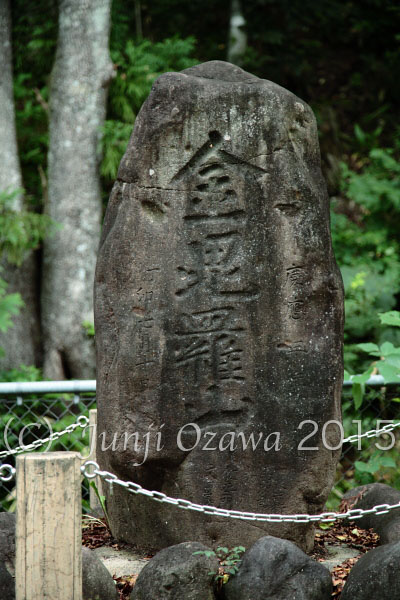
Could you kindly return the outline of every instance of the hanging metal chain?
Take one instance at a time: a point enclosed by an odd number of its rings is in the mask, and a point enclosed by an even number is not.
[[[388,424],[377,430],[370,430],[362,434],[355,434],[350,436],[342,441],[342,443],[349,442],[355,442],[361,439],[366,438],[378,437],[379,435],[390,432],[399,427],[400,427],[400,422],[398,423],[394,423]]]
[[[250,521],[275,522],[294,522],[298,523],[323,522],[330,522],[343,519],[348,519],[355,520],[369,514],[374,514],[378,515],[385,514],[394,509],[400,509],[400,502],[394,505],[382,504],[366,510],[358,509],[351,509],[344,513],[325,512],[317,515],[299,514],[292,515],[276,514],[265,514],[223,509],[212,506],[195,504],[188,500],[169,497],[162,492],[146,490],[136,483],[119,479],[116,475],[107,471],[103,471],[99,469],[99,465],[94,461],[87,461],[82,465],[81,470],[84,476],[89,479],[94,479],[97,475],[112,486],[117,484],[132,493],[146,496],[156,501],[173,505],[186,510],[190,510],[204,513],[204,514]]]
[[[2,482],[6,482],[11,481],[14,477],[16,473],[16,469],[11,465],[7,464],[2,464],[4,465],[0,465],[0,481]]]
[[[385,514],[392,510],[400,508],[400,503],[392,505],[382,504],[366,510],[358,509],[351,509],[344,513],[326,512],[316,515],[299,514],[291,515],[254,513],[223,509],[212,506],[196,504],[188,500],[169,497],[162,492],[146,490],[136,483],[119,479],[116,475],[107,471],[101,471],[98,464],[93,461],[86,461],[81,468],[82,474],[88,479],[93,479],[98,476],[111,485],[118,485],[126,489],[131,493],[147,496],[156,501],[173,505],[186,510],[192,510],[206,514],[249,521],[310,523],[311,522],[330,522],[345,519],[355,520],[369,514],[374,514],[378,515]],[[0,458],[25,452],[36,449],[65,435],[72,433],[77,427],[84,428],[89,424],[89,419],[83,415],[78,418],[76,423],[70,425],[60,432],[52,433],[48,438],[36,441],[28,445],[24,445],[8,451],[0,452]],[[378,430],[371,430],[360,435],[349,436],[342,442],[353,442],[363,438],[372,438],[389,432],[400,427],[400,423],[389,424]],[[15,477],[16,471],[14,467],[8,464],[0,465],[0,481],[6,482],[11,480]],[[93,466],[93,471],[89,470]]]
[[[98,476],[111,485],[119,485],[131,493],[146,496],[156,501],[176,506],[182,509],[200,512],[204,514],[249,521],[310,523],[315,522],[331,522],[346,519],[355,520],[371,514],[379,515],[386,514],[390,511],[400,508],[400,502],[394,505],[384,504],[377,505],[370,509],[351,509],[343,513],[326,512],[315,515],[301,514],[286,515],[282,514],[269,514],[246,512],[218,508],[213,506],[196,504],[188,500],[170,497],[160,491],[148,491],[138,484],[130,481],[123,481],[114,474],[107,471],[100,470],[98,464],[93,461],[86,461],[81,468],[82,474],[88,479],[93,479]],[[16,470],[10,464],[0,465],[0,481],[10,481],[15,476]]]
[[[44,439],[40,439],[36,440],[30,444],[20,446],[16,448],[9,450],[0,452],[0,458],[5,458],[5,457],[35,450],[48,443],[56,440],[67,434],[69,434],[79,427],[83,429],[88,426],[89,422],[88,416],[80,415],[75,423],[68,426],[63,430],[59,432],[50,433],[52,434]]]

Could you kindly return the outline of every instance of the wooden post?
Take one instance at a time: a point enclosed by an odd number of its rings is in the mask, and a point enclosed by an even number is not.
[[[16,462],[17,473],[16,556],[16,600],[82,600],[82,556],[81,533],[81,462],[78,454],[74,452],[49,452],[47,453],[35,453],[18,456]]]
[[[89,409],[89,434],[90,454],[86,460],[94,461],[96,462],[97,425],[97,409]],[[90,507],[93,511],[102,515],[103,511],[97,496],[93,488],[91,487],[89,488],[90,498]],[[94,480],[98,491],[101,496],[102,494],[102,481],[100,477],[96,477]]]

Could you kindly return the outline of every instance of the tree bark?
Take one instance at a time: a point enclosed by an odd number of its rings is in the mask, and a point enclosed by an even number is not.
[[[108,51],[111,0],[60,0],[58,45],[51,79],[50,102],[50,140],[48,160],[49,197],[47,211],[51,218],[62,225],[56,235],[45,241],[42,290],[42,323],[44,339],[44,375],[52,379],[93,377],[95,372],[95,357],[93,340],[89,339],[82,324],[85,320],[93,321],[92,289],[99,238],[102,208],[98,167],[100,131],[105,117],[107,86],[114,72]]]
[[[25,304],[19,315],[13,317],[14,326],[8,331],[0,334],[0,345],[5,351],[5,355],[0,362],[0,370],[18,367],[21,364],[37,364],[40,360],[40,336],[39,313],[37,286],[37,266],[34,253],[30,252],[20,267],[8,263],[4,257],[1,261],[2,270],[0,276],[9,284],[7,292],[12,293],[19,292]],[[22,179],[17,146],[13,89],[11,30],[11,20],[10,5],[8,0],[0,0],[0,146],[1,150],[0,171],[0,191],[22,189]],[[17,212],[23,208],[24,203],[22,194],[15,198],[14,208]]]
[[[243,14],[240,0],[231,0],[231,11],[229,31],[229,36],[227,58],[228,62],[241,66],[243,62],[243,60],[247,46],[247,36],[244,27],[246,23]]]

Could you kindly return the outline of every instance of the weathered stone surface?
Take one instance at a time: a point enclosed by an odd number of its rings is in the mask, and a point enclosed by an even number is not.
[[[115,600],[119,597],[114,580],[106,568],[96,555],[88,548],[82,546],[82,594],[83,600]]]
[[[354,566],[351,570],[346,584],[341,595],[341,600],[370,600],[374,599],[385,600],[392,600],[400,598],[400,571],[399,567],[400,559],[400,542],[394,542],[371,550],[364,555]]]
[[[241,563],[238,573],[223,586],[223,600],[286,600],[330,600],[332,591],[332,583],[329,571],[323,566],[303,553],[297,546],[290,542],[270,536],[266,536],[258,540],[245,554]]]
[[[4,512],[0,514],[0,599],[14,600],[15,596],[15,514]]]
[[[287,90],[226,63],[216,61],[159,77],[140,113],[108,205],[96,271],[95,300],[98,388],[98,458],[102,466],[143,486],[200,503],[247,511],[277,513],[317,512],[322,509],[332,485],[338,453],[324,447],[321,440],[323,424],[340,416],[342,319],[343,315],[342,284],[332,251],[329,228],[329,206],[321,169],[315,120],[309,107]],[[232,546],[242,544],[247,546],[266,533],[290,538],[309,550],[313,543],[312,526],[232,521],[177,509],[139,496],[134,496],[115,485],[108,504],[114,536],[145,546],[162,547],[190,539]],[[315,426],[298,426],[306,419],[315,421],[318,431],[303,444],[319,450],[300,450],[299,445]],[[333,447],[339,443],[339,429],[331,424],[326,430],[326,442]],[[257,448],[243,444],[252,434]],[[188,423],[196,424],[185,428],[178,446],[178,432]]]
[[[112,576],[120,577],[130,575],[138,575],[143,568],[148,564],[148,559],[144,558],[145,553],[140,552],[136,549],[108,546],[101,546],[92,550],[92,551],[107,569]]]
[[[400,503],[400,491],[393,488],[385,484],[377,483],[373,483],[351,489],[344,495],[344,499],[350,502],[353,509],[354,508],[366,510],[384,504],[394,505]],[[400,541],[400,510],[396,509],[385,514],[378,515],[374,514],[367,515],[356,521],[361,528],[368,529],[372,528],[380,537],[380,544],[385,544],[397,541]]]
[[[118,596],[115,584],[112,577],[102,563],[89,548],[82,547],[82,584],[83,600],[116,600]],[[15,515],[10,513],[0,513],[0,600],[13,600],[15,597]]]
[[[209,550],[205,545],[195,542],[185,542],[160,551],[142,570],[137,580],[131,595],[131,600],[214,600],[213,586],[214,576],[210,573],[217,573],[219,565],[216,556],[195,555],[194,552]]]

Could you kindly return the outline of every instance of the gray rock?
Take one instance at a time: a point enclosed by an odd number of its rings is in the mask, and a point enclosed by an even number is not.
[[[5,564],[0,559],[0,598],[7,600],[15,600],[15,579],[10,573]]]
[[[13,600],[15,597],[15,515],[11,513],[3,512],[0,515],[0,598],[6,600]]]
[[[297,546],[286,540],[267,536],[260,539],[245,553],[238,573],[223,586],[223,600],[330,600],[332,591],[332,583],[329,571],[323,566],[303,553]]]
[[[82,588],[83,600],[117,600],[118,594],[114,580],[104,565],[90,549],[83,547],[82,550]]]
[[[350,547],[345,544],[341,544],[340,546],[326,543],[325,548],[327,552],[327,556],[319,563],[321,564],[332,572],[335,568],[348,559],[357,557],[360,553],[359,550]]]
[[[82,578],[83,600],[117,600],[117,590],[113,579],[100,560],[87,548],[82,547]],[[15,597],[15,515],[10,513],[0,513],[0,600],[13,600]]]
[[[148,559],[143,558],[144,553],[130,548],[129,549],[118,547],[118,549],[111,546],[101,546],[92,550],[91,550],[101,561],[107,569],[111,575],[118,577],[138,575],[143,568],[147,565]]]
[[[329,204],[321,170],[316,123],[310,107],[287,90],[227,63],[213,61],[176,73],[167,73],[158,78],[139,114],[108,205],[97,264],[95,290],[95,319],[98,365],[98,459],[103,468],[155,490],[204,504],[245,511],[276,513],[314,513],[321,510],[331,489],[340,451],[327,448],[339,445],[340,429],[332,423],[326,430],[325,445],[320,438],[326,421],[340,418],[342,359],[343,292],[341,278],[333,256],[329,230]],[[114,486],[107,500],[113,534],[119,539],[160,548],[193,538],[208,545],[247,546],[267,533],[289,538],[308,550],[313,546],[313,525],[240,521],[228,525],[226,519],[177,509]],[[305,419],[315,421],[318,432],[298,447],[313,430],[312,423],[298,427]]]
[[[197,551],[210,550],[205,545],[195,542],[186,542],[162,550],[144,567],[137,580],[131,595],[131,600],[214,600],[213,586],[214,576],[210,573],[217,573],[219,563],[215,556],[195,555]]]
[[[341,600],[394,600],[400,598],[400,542],[398,541],[371,550],[364,555],[352,568],[341,595]]]
[[[366,510],[382,504],[387,504],[392,505],[400,502],[400,491],[393,488],[385,484],[378,483],[374,483],[363,486],[359,486],[350,490],[344,495],[344,499],[350,501],[354,502],[354,508]],[[400,541],[400,510],[395,509],[386,514],[378,515],[367,515],[356,521],[358,526],[365,529],[373,529],[380,537],[380,544],[385,544],[393,542]]]

